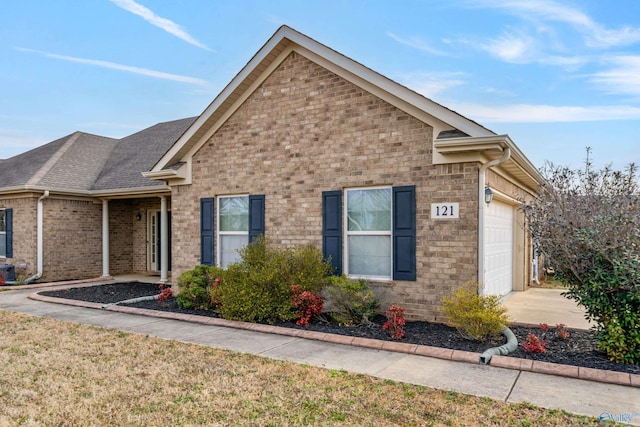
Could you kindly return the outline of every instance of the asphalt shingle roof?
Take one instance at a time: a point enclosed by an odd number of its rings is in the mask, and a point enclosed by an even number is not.
[[[0,169],[0,188],[31,185],[35,186],[46,185],[54,188],[69,188],[64,185],[69,182],[68,172],[75,173],[75,181],[88,181],[83,175],[87,169],[101,168],[118,140],[78,132],[69,135],[11,158],[3,160]],[[82,186],[73,185],[72,188],[77,189]],[[96,150],[96,154],[91,154],[92,149]]]
[[[140,173],[150,170],[154,165],[189,127],[195,121],[196,117],[161,123],[155,125],[120,140],[117,147],[113,151],[94,184],[91,190],[101,190],[121,188],[131,188],[162,185],[164,183],[143,177]]]
[[[141,173],[149,170],[197,118],[190,118],[160,123],[119,140],[80,132],[74,133],[19,155],[0,161],[0,194],[3,188],[18,187],[38,187],[53,190],[72,190],[85,191],[135,188],[151,186],[160,186],[164,183],[142,177]]]

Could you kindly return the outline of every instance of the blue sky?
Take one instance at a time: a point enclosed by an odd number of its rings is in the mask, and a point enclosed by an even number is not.
[[[507,133],[537,167],[547,160],[576,167],[582,164],[587,146],[591,146],[596,165],[611,163],[619,170],[631,162],[640,163],[640,0],[583,0],[577,1],[523,0],[307,1],[97,0],[17,0],[4,2],[0,9],[0,159],[10,157],[79,130],[111,137],[122,137],[159,122],[198,115],[283,23],[392,79],[480,123],[499,134]]]

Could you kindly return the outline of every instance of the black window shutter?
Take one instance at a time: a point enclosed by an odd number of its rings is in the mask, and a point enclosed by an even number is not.
[[[249,198],[249,243],[253,242],[259,235],[265,235],[265,195],[250,195]]]
[[[393,187],[393,280],[399,280],[416,281],[416,205],[415,186]]]
[[[323,254],[324,259],[330,259],[330,263],[334,268],[334,274],[339,276],[342,275],[342,192],[338,190],[336,191],[326,191],[322,193],[322,208]]]
[[[210,266],[214,265],[214,198],[202,198],[200,201],[200,233],[201,253],[200,260],[201,264],[209,265]]]
[[[12,209],[5,209],[5,227],[6,235],[5,233],[6,243],[6,255],[5,253],[6,258],[13,258],[13,238]]]

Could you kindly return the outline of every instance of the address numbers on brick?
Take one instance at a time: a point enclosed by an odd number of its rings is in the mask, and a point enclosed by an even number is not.
[[[459,218],[459,203],[431,203],[431,218],[436,219],[455,219]]]

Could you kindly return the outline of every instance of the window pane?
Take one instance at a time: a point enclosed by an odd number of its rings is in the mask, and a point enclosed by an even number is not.
[[[248,235],[225,235],[220,237],[220,266],[225,268],[232,263],[240,260],[240,256],[238,250],[242,249],[248,242]]]
[[[391,277],[391,236],[348,236],[349,260],[348,270],[350,275],[374,276],[383,277]]]
[[[4,210],[0,210],[0,232],[5,232],[6,230],[5,216],[5,212]]]
[[[0,256],[5,256],[6,254],[6,236],[4,232],[3,232],[1,233],[0,234]]]
[[[220,226],[220,231],[248,231],[248,213],[249,201],[247,196],[239,197],[220,198],[219,214]]]
[[[347,199],[348,231],[391,231],[391,188],[384,189],[356,190],[348,190],[347,195]]]

